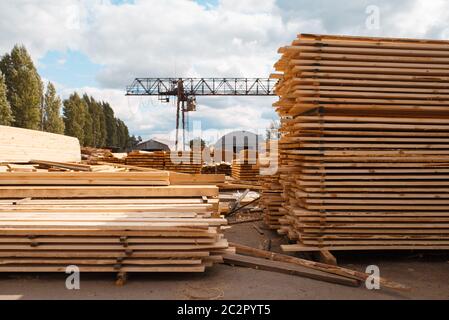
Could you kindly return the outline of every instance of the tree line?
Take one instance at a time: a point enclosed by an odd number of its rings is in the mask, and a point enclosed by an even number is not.
[[[24,46],[16,45],[11,52],[4,55],[0,60],[0,125],[4,125],[68,135],[78,138],[82,146],[101,148],[110,147],[127,150],[135,146],[139,140],[134,136],[130,136],[128,128],[123,121],[115,117],[113,109],[108,102],[98,101],[86,94],[73,93],[64,101],[58,96],[54,85],[50,81],[45,87],[29,54]]]

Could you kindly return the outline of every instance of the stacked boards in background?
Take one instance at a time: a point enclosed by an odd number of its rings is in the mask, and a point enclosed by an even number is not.
[[[299,243],[283,248],[292,251],[326,249],[335,250],[398,249],[449,249],[449,42],[406,39],[393,39],[311,35],[299,35],[292,45],[280,49],[282,56],[275,68],[282,73],[276,90],[281,99],[274,105],[282,119],[281,168],[280,181],[283,187],[284,204],[282,210],[285,214],[280,231]]]
[[[129,153],[127,157],[123,160],[125,165],[156,169],[159,170],[166,170],[184,173],[197,174],[201,173],[202,163],[202,154],[197,152],[185,151],[177,153],[176,152],[156,151],[152,152],[138,151],[134,151]],[[108,161],[106,158],[102,161]]]
[[[259,172],[258,159],[258,155],[255,151],[242,150],[238,155],[236,159],[233,160],[231,172],[233,178],[239,181],[258,182],[259,178],[258,179]]]
[[[156,169],[160,170],[164,170],[165,166],[165,151],[146,152],[134,151],[129,153],[125,160],[125,164],[127,165],[143,167]]]
[[[261,187],[261,197],[260,204],[264,211],[263,219],[266,226],[271,229],[278,229],[281,227],[279,219],[284,215],[282,209],[283,199],[282,195],[283,189],[280,183],[279,158],[278,150],[270,151],[268,147],[267,149],[269,157],[259,157],[259,163],[260,169],[259,179]]]
[[[279,174],[274,175],[260,176],[260,182],[262,187],[260,204],[264,211],[264,223],[271,229],[278,229],[281,227],[279,219],[283,217],[283,213],[281,209],[283,201],[282,194],[282,187],[279,181]]]
[[[165,170],[180,172],[182,173],[199,174],[201,173],[202,165],[202,156],[201,152],[195,152],[186,151],[182,152],[165,152]]]
[[[203,174],[224,174],[227,176],[231,176],[232,172],[232,166],[230,163],[222,162],[221,163],[217,163],[209,164],[203,166],[201,172]]]
[[[169,172],[107,173],[78,172],[74,173],[34,173],[23,174],[3,173],[0,177],[0,272],[64,272],[69,264],[78,266],[81,272],[202,272],[206,267],[222,260],[222,254],[228,251],[228,244],[221,231],[221,226],[226,224],[226,220],[219,216],[218,187],[208,185],[169,185]]]

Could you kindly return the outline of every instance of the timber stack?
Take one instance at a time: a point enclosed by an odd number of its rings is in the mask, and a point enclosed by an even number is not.
[[[168,171],[147,172],[12,172],[0,173],[0,272],[64,272],[68,265],[77,265],[81,272],[115,272],[119,273],[136,272],[203,272],[206,267],[222,261],[222,255],[229,251],[227,242],[223,236],[221,228],[227,222],[219,215],[218,188],[213,185],[193,185],[183,184],[182,176],[171,177]],[[175,184],[177,180],[181,181],[181,185]]]
[[[274,158],[271,157],[259,160],[264,164],[260,164],[260,167],[268,170],[272,170],[272,172],[261,170],[259,177],[261,188],[260,196],[261,196],[260,204],[264,211],[263,219],[266,226],[271,229],[278,229],[281,227],[279,219],[283,217],[282,207],[283,201],[282,195],[283,189],[280,183],[279,163],[278,157]]]
[[[298,243],[283,247],[288,251],[327,250],[449,249],[449,41],[351,37],[301,34],[292,44],[279,50],[282,56],[275,66],[281,73],[272,76],[280,79],[276,90],[281,99],[273,105],[282,118],[281,159],[281,181],[284,197],[282,225],[279,231]]]
[[[236,159],[233,160],[231,173],[233,178],[239,181],[258,182],[259,178],[258,177],[259,173],[258,160],[258,156],[256,152],[246,150],[242,150],[238,155]]]
[[[201,173],[204,174],[224,174],[227,176],[231,176],[232,173],[231,164],[226,162],[222,162],[220,163],[216,163],[205,165],[202,168]]]
[[[129,153],[125,160],[126,165],[136,166],[161,170],[164,170],[165,166],[165,151],[145,152],[138,151],[134,151]]]
[[[202,156],[201,152],[184,151],[182,152],[165,152],[165,170],[180,172],[182,173],[199,174],[201,173],[202,165]]]
[[[201,173],[202,163],[202,157],[201,153],[188,151],[180,152],[178,154],[170,152],[162,151],[147,152],[143,151],[134,151],[129,153],[127,157],[124,160],[124,164],[131,166],[136,166],[153,169],[174,171],[184,173],[197,174]]]

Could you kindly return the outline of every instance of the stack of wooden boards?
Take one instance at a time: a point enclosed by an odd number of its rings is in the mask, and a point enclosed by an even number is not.
[[[134,151],[129,153],[125,160],[125,165],[139,166],[143,167],[156,169],[160,170],[164,170],[165,166],[165,151],[145,152]]]
[[[280,182],[280,174],[278,170],[275,174],[270,175],[266,174],[259,176],[259,179],[261,187],[260,195],[261,197],[260,201],[260,205],[263,209],[264,214],[263,216],[264,222],[267,227],[271,229],[279,229],[281,226],[279,219],[283,217],[282,206],[284,201],[282,196],[283,188]]]
[[[268,228],[273,229],[279,229],[281,226],[279,219],[281,219],[284,214],[281,209],[283,202],[282,194],[283,190],[279,180],[280,180],[279,174],[271,176],[261,176],[260,180],[262,189],[261,193],[261,197],[260,204],[264,211],[264,222]]]
[[[71,137],[39,131],[25,129],[5,126],[0,126],[0,163],[19,163],[28,162],[34,159],[58,161],[77,162],[81,161],[81,156],[80,145],[78,139]]]
[[[76,265],[84,272],[201,272],[214,263],[222,261],[222,255],[228,251],[228,244],[221,232],[221,227],[227,223],[219,214],[218,187],[211,185],[170,185],[169,172],[120,172],[116,173],[84,172],[64,172],[0,173],[0,272],[64,272],[67,266]]]
[[[258,157],[257,153],[248,150],[244,150],[239,153],[236,159],[233,160],[232,167],[232,177],[237,180],[241,181],[252,182],[259,182],[258,174],[259,176]]]
[[[217,163],[206,165],[203,166],[201,172],[203,174],[224,174],[228,176],[231,176],[232,172],[232,167],[230,163],[222,162],[221,163]]]
[[[274,106],[282,118],[281,163],[281,182],[285,199],[281,232],[298,241],[297,245],[284,246],[285,250],[297,251],[327,249],[331,250],[404,249],[449,249],[449,41],[371,38],[315,35],[299,35],[292,45],[280,49],[282,56],[275,68],[283,73],[274,76],[280,79],[276,90],[281,99]]]
[[[81,152],[83,160],[96,161],[96,160],[105,161],[112,163],[119,163],[124,164],[124,159],[118,158],[112,152],[110,149],[102,149],[90,147],[81,147]]]
[[[165,152],[165,170],[174,171],[184,173],[197,174],[201,173],[202,165],[202,156],[201,152],[190,152],[183,151],[185,152]]]
[[[191,152],[187,151],[176,154],[172,154],[171,152],[161,151],[150,152],[135,151],[128,153],[128,155],[124,160],[124,164],[132,166],[138,166],[147,168],[151,168],[159,170],[166,170],[186,173],[197,174],[201,173],[202,164],[201,153]],[[109,162],[108,158],[104,158],[103,161]]]

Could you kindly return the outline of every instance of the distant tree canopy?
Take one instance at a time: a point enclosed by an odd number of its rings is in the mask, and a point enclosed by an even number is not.
[[[63,120],[60,115],[61,115],[62,104],[61,99],[57,95],[56,90],[53,84],[50,81],[47,85],[47,89],[45,93],[44,98],[43,113],[44,111],[43,120],[43,130],[49,132],[59,134],[64,134],[65,130],[65,125]]]
[[[73,93],[63,102],[57,94],[55,87],[50,81],[45,88],[33,62],[25,47],[17,45],[0,59],[0,125],[5,125],[69,135],[78,138],[82,146],[102,148],[107,147],[123,150],[132,149],[139,141],[134,135],[130,137],[128,128],[123,121],[115,117],[113,109],[108,102],[98,101],[86,94]]]
[[[19,127],[36,130],[41,129],[41,101],[43,94],[43,85],[40,77],[29,54],[24,46],[20,46],[16,45],[9,54],[4,55],[0,62],[0,70],[4,75],[7,88],[7,98],[11,106],[12,114],[14,119],[12,123],[14,126]]]
[[[7,90],[4,77],[0,72],[0,125],[5,125],[10,126],[12,123],[14,119],[12,115],[12,111],[9,102],[7,98]]]

